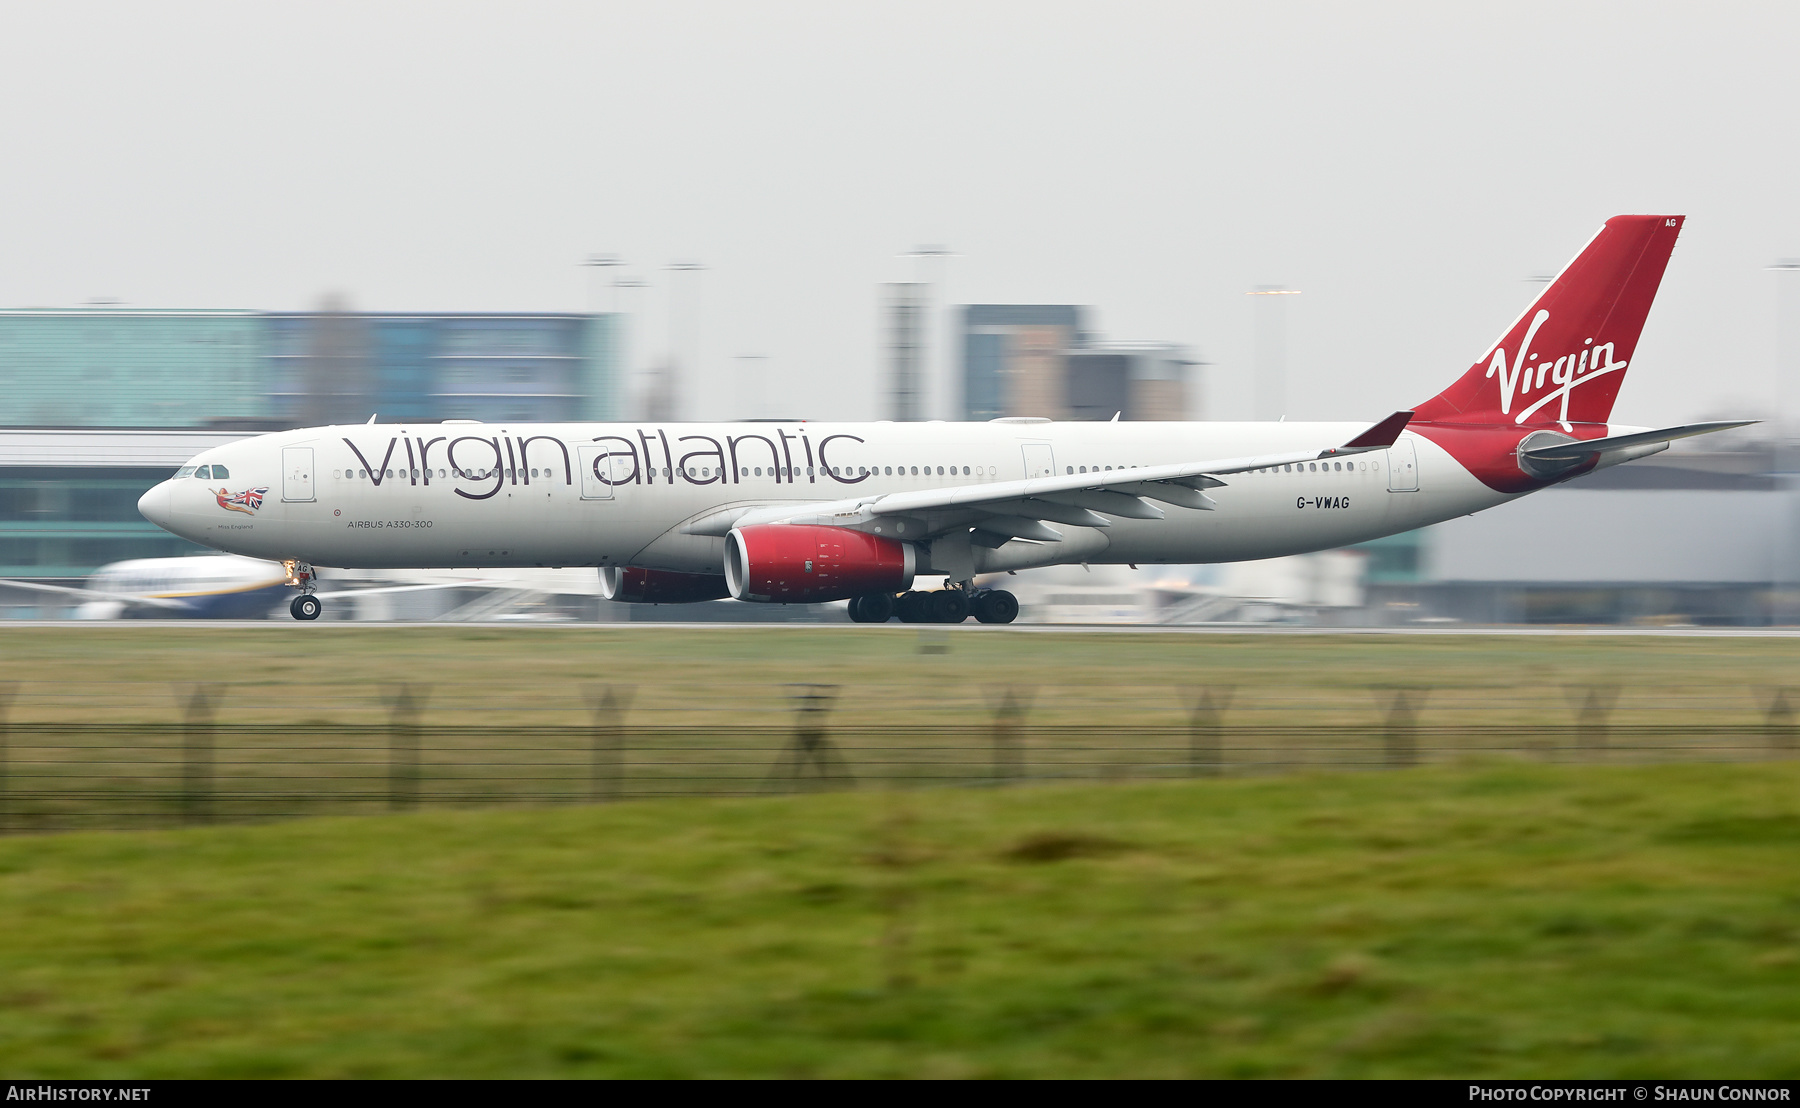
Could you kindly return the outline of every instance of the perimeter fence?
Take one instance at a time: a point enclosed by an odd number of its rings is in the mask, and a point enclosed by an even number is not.
[[[17,833],[83,828],[143,828],[453,806],[553,805],[678,796],[740,796],[865,787],[996,786],[1042,781],[1174,779],[1321,770],[1376,770],[1471,759],[1598,763],[1737,762],[1800,757],[1800,688],[1624,690],[1618,686],[1548,689],[1207,687],[1038,690],[1019,686],[937,697],[909,712],[881,691],[802,683],[755,690],[718,684],[642,704],[630,686],[585,686],[560,703],[506,703],[503,691],[409,683],[338,694],[336,722],[316,714],[321,702],[293,689],[285,701],[268,689],[206,684],[163,686],[160,697],[56,688],[33,689],[0,683],[0,831]]]

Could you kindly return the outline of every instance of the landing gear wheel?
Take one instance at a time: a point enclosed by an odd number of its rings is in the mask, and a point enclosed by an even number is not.
[[[861,623],[867,622],[862,613],[862,596],[849,598],[847,609],[849,617],[852,622]]]
[[[879,592],[865,595],[852,601],[853,612],[860,610],[859,622],[870,623],[885,623],[893,616],[895,609],[895,599],[893,593]],[[854,613],[852,618],[859,618]]]
[[[316,597],[309,594],[304,594],[294,598],[290,605],[290,612],[295,619],[305,621],[317,620],[322,610],[322,602]]]
[[[1004,624],[1013,622],[1019,612],[1019,605],[1015,596],[1004,590],[989,590],[978,594],[973,604],[973,612],[978,622],[992,624]]]
[[[951,588],[927,594],[930,621],[934,623],[955,624],[964,622],[969,614],[969,605],[967,596],[961,589]]]
[[[925,602],[926,594],[915,591],[909,591],[900,595],[895,602],[895,614],[902,623],[922,623],[930,621]]]

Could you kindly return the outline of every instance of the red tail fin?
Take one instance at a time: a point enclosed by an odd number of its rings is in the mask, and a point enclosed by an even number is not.
[[[1617,216],[1609,221],[1484,357],[1447,390],[1417,408],[1416,421],[1534,426],[1607,421],[1683,221],[1683,216]]]

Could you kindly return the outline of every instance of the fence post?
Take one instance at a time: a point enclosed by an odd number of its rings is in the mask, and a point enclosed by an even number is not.
[[[184,698],[184,715],[182,781],[180,804],[183,822],[190,825],[208,823],[213,820],[214,756],[214,714],[223,694],[222,685],[198,683],[188,687]]]
[[[1579,693],[1573,689],[1568,690],[1569,701],[1576,707],[1576,745],[1579,753],[1596,753],[1604,751],[1608,745],[1609,733],[1608,717],[1616,702],[1620,691],[1618,685],[1596,685]]]
[[[1189,776],[1220,776],[1224,769],[1224,752],[1222,744],[1222,717],[1234,698],[1235,686],[1229,686],[1191,690],[1188,697],[1189,710]]]
[[[1009,687],[1002,691],[996,702],[992,727],[993,757],[992,779],[995,784],[1005,784],[1023,779],[1025,772],[1025,764],[1021,734],[1023,720],[1030,707],[1035,691],[1029,688],[1021,692]]]
[[[636,692],[633,686],[587,686],[586,693],[592,719],[592,743],[589,797],[594,802],[617,800],[622,796],[624,719]]]
[[[1418,761],[1417,712],[1430,690],[1414,688],[1392,688],[1387,690],[1388,708],[1383,727],[1385,762],[1391,768],[1401,768],[1416,765]]]
[[[1777,756],[1793,753],[1800,744],[1800,738],[1796,732],[1795,713],[1790,701],[1791,686],[1782,686],[1773,690],[1765,718],[1765,735],[1770,746]]]
[[[10,752],[9,748],[10,734],[10,708],[16,692],[16,682],[0,682],[0,834],[4,834],[10,827],[9,790]]]
[[[790,683],[787,687],[796,712],[793,736],[771,769],[767,783],[773,785],[783,777],[797,784],[803,778],[808,762],[814,766],[821,784],[834,777],[853,786],[854,779],[845,761],[829,737],[825,721],[838,693],[838,686],[830,684]]]
[[[389,735],[388,797],[390,810],[398,811],[415,809],[418,805],[420,782],[420,730],[418,720],[430,695],[430,685],[416,683],[400,683],[389,687],[385,698],[390,710]]]

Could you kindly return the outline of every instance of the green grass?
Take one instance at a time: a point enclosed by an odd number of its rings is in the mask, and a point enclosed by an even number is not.
[[[824,795],[331,819],[177,832],[16,837],[0,841],[0,1064],[6,1076],[1052,1076],[1800,1076],[1800,763],[1730,766],[1443,766],[1411,771],[1169,783]]]
[[[1800,669],[1800,638],[1743,638],[1029,633],[1015,628],[749,626],[744,628],[371,626],[297,625],[289,621],[254,628],[107,626],[0,628],[0,675],[15,686],[14,721],[176,721],[191,682],[223,684],[219,722],[364,724],[385,720],[387,691],[397,682],[415,683],[426,698],[424,722],[577,724],[588,719],[587,695],[605,686],[630,686],[633,719],[688,724],[785,720],[792,683],[823,682],[843,689],[838,709],[872,722],[946,723],[986,717],[1004,689],[1023,694],[1035,722],[1180,724],[1194,689],[1231,687],[1234,722],[1368,723],[1380,719],[1382,687],[1429,686],[1419,717],[1424,724],[1570,722],[1573,702],[1594,685],[1620,687],[1615,719],[1759,719],[1775,687],[1793,684]]]

